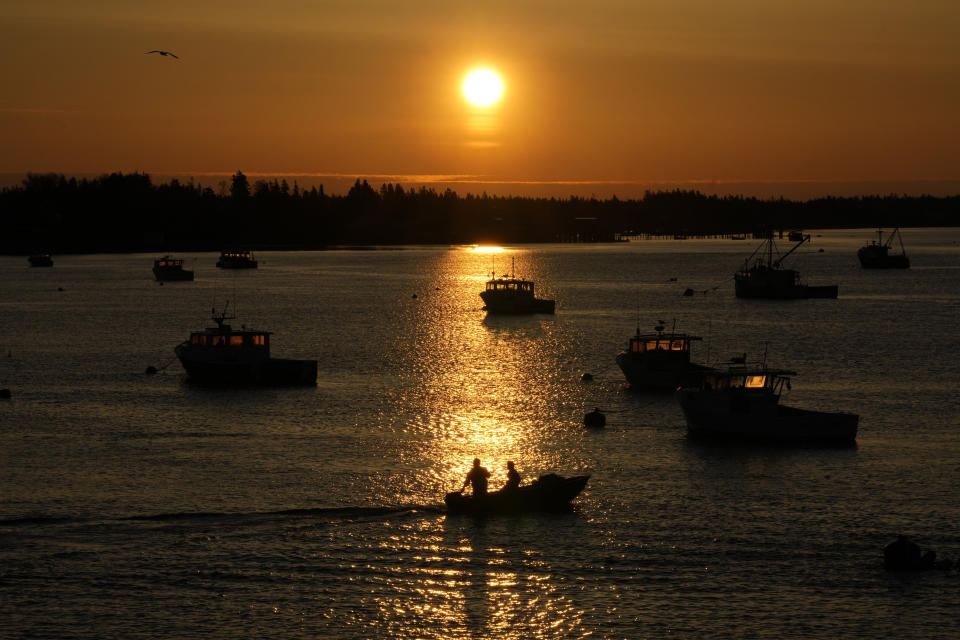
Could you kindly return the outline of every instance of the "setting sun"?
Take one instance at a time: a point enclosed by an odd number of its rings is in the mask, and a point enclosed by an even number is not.
[[[463,84],[463,91],[468,101],[477,106],[487,106],[492,104],[500,98],[503,88],[502,83],[497,74],[492,71],[485,69],[472,71],[466,78]]]

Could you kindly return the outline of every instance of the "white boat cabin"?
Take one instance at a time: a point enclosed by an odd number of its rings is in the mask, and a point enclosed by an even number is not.
[[[499,278],[486,281],[486,291],[498,293],[508,293],[534,296],[534,283],[531,281],[527,281],[509,278]]]

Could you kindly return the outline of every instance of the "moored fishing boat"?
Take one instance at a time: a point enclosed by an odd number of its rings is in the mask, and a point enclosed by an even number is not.
[[[53,267],[53,262],[51,254],[47,253],[41,253],[28,256],[28,261],[31,267]]]
[[[801,283],[799,273],[795,270],[783,268],[782,264],[785,259],[805,242],[809,241],[810,235],[805,235],[787,252],[780,255],[776,248],[775,243],[771,234],[745,261],[743,269],[735,273],[735,294],[737,298],[769,299],[838,298],[838,285],[822,285],[814,286]]]
[[[224,321],[234,318],[226,316],[226,308],[220,314],[214,309],[212,313],[216,326],[192,332],[188,340],[175,347],[175,352],[191,381],[206,384],[232,386],[257,385],[316,385],[317,361],[272,358],[270,354],[270,332],[245,328],[235,329]]]
[[[486,288],[480,295],[485,304],[485,308],[489,313],[506,314],[534,314],[538,313],[553,314],[555,310],[555,301],[551,299],[540,299],[535,297],[534,282],[517,278],[512,267],[510,278],[504,275],[498,278],[494,272],[491,277],[486,283]]]
[[[884,242],[882,229],[878,229],[878,239],[860,248],[857,253],[862,268],[873,269],[910,268],[910,261],[906,255],[898,226],[888,236]],[[891,253],[891,244],[894,237],[898,238],[900,246],[900,253]]]
[[[194,280],[194,271],[183,269],[183,259],[173,258],[168,255],[161,258],[154,260],[153,272],[157,281],[190,281]]]
[[[705,372],[712,368],[691,362],[691,342],[703,340],[699,336],[678,332],[675,326],[670,332],[666,332],[662,321],[654,327],[655,333],[641,334],[639,324],[635,335],[630,338],[626,349],[616,356],[616,362],[623,372],[631,389],[642,391],[674,391],[683,381],[694,381]]]
[[[258,262],[254,257],[251,251],[247,250],[234,249],[232,250],[223,250],[215,266],[221,268],[244,269],[256,269],[258,266]]]
[[[798,443],[809,442],[852,444],[856,438],[859,416],[855,414],[800,409],[779,404],[784,389],[790,390],[790,377],[796,375],[794,371],[768,368],[765,363],[747,365],[745,357],[736,360],[727,370],[718,370],[705,374],[697,384],[681,387],[676,393],[691,436],[707,436],[719,439]]]
[[[468,496],[459,491],[446,494],[445,499],[448,514],[485,515],[504,515],[537,512],[551,512],[567,510],[571,508],[570,502],[583,490],[590,476],[576,476],[567,478],[553,474],[547,474],[541,476],[530,484],[513,489],[505,489],[488,493],[480,497]]]

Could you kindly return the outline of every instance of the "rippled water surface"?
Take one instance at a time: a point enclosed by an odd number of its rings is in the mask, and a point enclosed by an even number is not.
[[[365,638],[956,637],[960,579],[955,571],[895,576],[882,571],[882,546],[903,532],[945,557],[960,559],[957,415],[960,359],[960,231],[908,230],[902,234],[914,267],[906,271],[861,271],[854,252],[873,236],[864,230],[820,232],[792,263],[810,284],[840,284],[840,299],[775,302],[742,301],[733,296],[732,274],[755,247],[755,241],[699,240],[512,247],[495,256],[458,247],[261,254],[257,272],[218,271],[215,254],[184,254],[198,280],[161,286],[152,280],[150,255],[56,256],[53,269],[29,268],[24,257],[0,257],[0,384],[13,398],[0,401],[0,637],[72,638],[199,637]],[[711,364],[745,352],[799,372],[784,402],[801,407],[858,412],[862,419],[856,448],[728,446],[690,441],[673,397],[629,392],[613,359],[639,324],[645,332],[659,320],[704,337],[693,357]],[[271,330],[275,355],[319,360],[316,388],[220,390],[187,385],[171,350],[229,300],[240,324]],[[505,482],[505,462],[512,459],[527,480],[547,472],[592,475],[573,513],[478,520],[444,515],[441,496],[459,485],[475,455],[494,472],[493,485]],[[509,272],[510,262],[558,304],[556,316],[486,317],[478,294],[490,271]],[[585,431],[582,415],[596,406],[608,413],[606,430]]]

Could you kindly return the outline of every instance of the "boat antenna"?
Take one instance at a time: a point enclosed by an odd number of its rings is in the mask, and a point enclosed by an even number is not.
[[[763,343],[764,349],[763,351],[762,368],[766,369],[767,364],[767,353],[769,345],[769,341],[764,341]]]
[[[712,322],[712,318],[708,318],[707,346],[706,362],[710,364],[710,358],[711,336]]]
[[[640,333],[640,290],[639,285],[637,289],[636,304],[636,333],[638,337]]]

